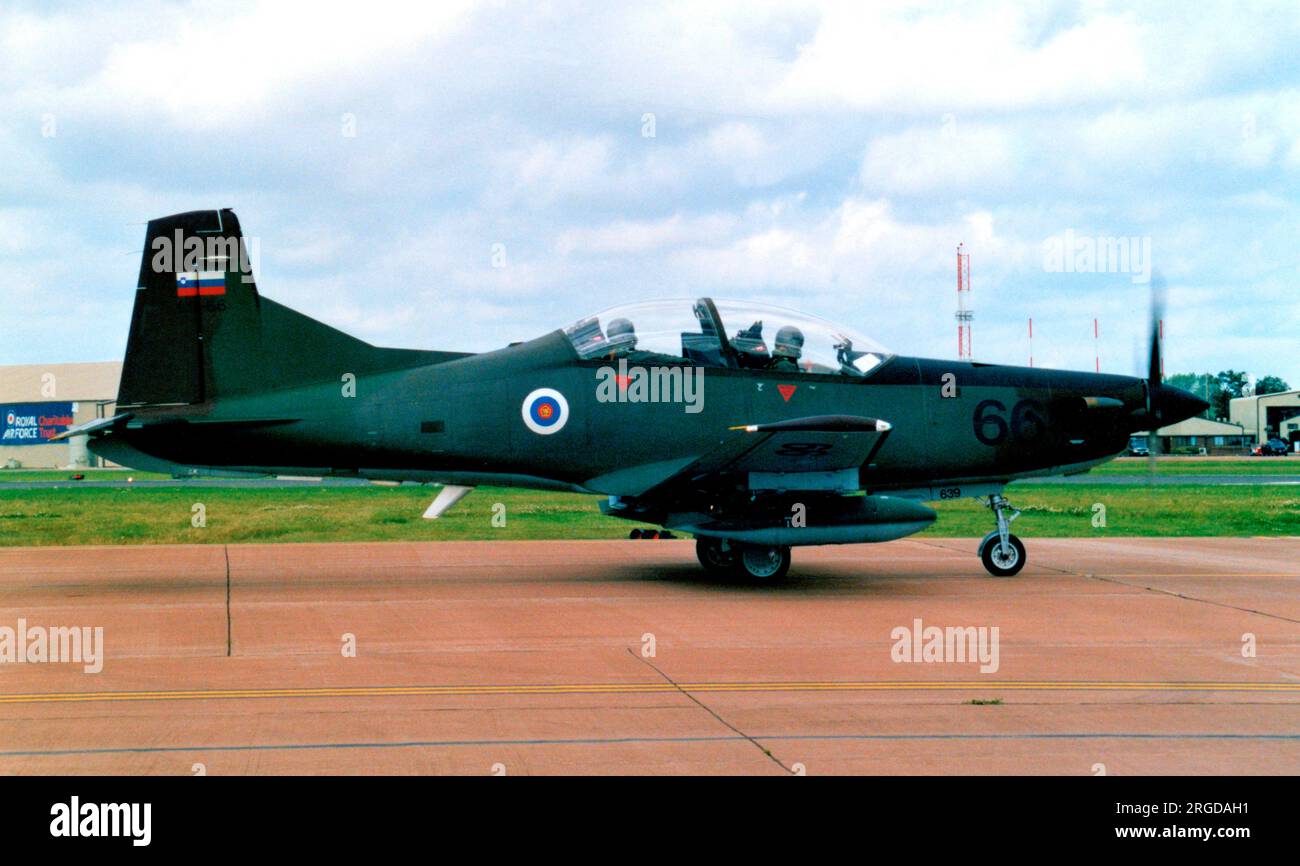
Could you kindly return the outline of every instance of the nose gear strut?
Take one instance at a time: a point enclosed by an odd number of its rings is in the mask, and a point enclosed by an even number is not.
[[[994,512],[997,528],[984,537],[980,544],[978,553],[986,569],[992,576],[1007,577],[1017,574],[1023,567],[1027,560],[1025,549],[1020,539],[1009,531],[1010,524],[1022,513],[1014,508],[1000,492],[987,497],[986,505]]]

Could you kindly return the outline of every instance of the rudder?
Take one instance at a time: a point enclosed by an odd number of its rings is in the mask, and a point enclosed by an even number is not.
[[[460,354],[375,347],[258,294],[239,222],[232,210],[191,211],[155,219],[148,226],[118,399],[119,408],[200,404],[231,395],[268,391],[337,378],[343,372],[360,374],[445,361]]]

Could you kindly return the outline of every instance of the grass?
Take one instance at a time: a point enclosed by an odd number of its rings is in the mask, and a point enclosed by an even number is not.
[[[99,488],[19,491],[0,489],[0,545],[352,541],[569,538],[615,538],[625,536],[631,525],[598,515],[595,497],[528,491],[481,488],[436,522],[420,517],[435,494],[433,487],[371,487],[350,488],[309,487],[298,489],[214,488]],[[506,505],[506,526],[492,526],[492,506],[499,501]],[[193,527],[194,505],[203,504],[206,527]]]
[[[1015,523],[1015,533],[1028,537],[1188,536],[1247,536],[1270,535],[1300,536],[1300,487],[1239,485],[1229,486],[1055,485],[1013,486],[1008,489],[1008,497],[1022,513]],[[981,535],[992,528],[988,510],[977,502],[969,500],[936,504],[941,518],[926,533],[953,536]],[[1093,527],[1093,520],[1104,512],[1105,527]]]
[[[1289,456],[1285,458],[1270,457],[1266,458],[1162,458],[1157,461],[1156,472],[1161,475],[1300,475],[1300,458]],[[1144,476],[1150,472],[1147,458],[1121,458],[1092,470],[1091,475],[1123,475]]]
[[[131,478],[138,480],[162,480],[172,477],[164,474],[121,469],[84,469],[0,469],[0,482],[38,482],[70,480],[73,474],[84,474],[87,480],[102,481],[119,481]]]
[[[1159,458],[1155,472],[1164,475],[1300,475],[1300,458],[1263,458],[1242,457],[1238,458]],[[5,482],[29,482],[70,481],[72,474],[83,473],[88,481],[121,481],[130,477],[136,480],[164,480],[171,477],[164,474],[121,469],[0,469],[0,490]],[[1147,458],[1120,458],[1095,469],[1089,474],[1104,475],[1146,476],[1150,470]]]
[[[433,487],[369,487],[278,489],[218,488],[112,488],[5,490],[0,484],[0,546],[174,543],[623,538],[635,524],[601,516],[594,496],[481,487],[437,521],[423,520],[421,514],[436,493]],[[1259,486],[1043,485],[1011,486],[1010,498],[1023,512],[1015,524],[1016,533],[1026,537],[1187,536],[1300,535],[1300,488]],[[934,503],[940,519],[924,534],[979,538],[993,527],[989,511],[975,501]],[[195,503],[202,503],[207,526],[192,527]],[[494,504],[505,505],[505,526],[493,526]],[[1096,503],[1105,506],[1105,527],[1093,527]]]

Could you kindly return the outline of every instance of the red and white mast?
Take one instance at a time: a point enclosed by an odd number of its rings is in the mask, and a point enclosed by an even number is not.
[[[958,358],[964,360],[971,360],[973,356],[971,346],[971,325],[973,313],[967,306],[967,299],[971,290],[969,254],[963,252],[964,242],[957,247],[957,291],[958,305],[955,317],[957,324]]]

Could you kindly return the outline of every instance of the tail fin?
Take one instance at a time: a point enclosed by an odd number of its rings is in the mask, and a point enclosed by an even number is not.
[[[118,408],[205,403],[230,395],[277,390],[325,380],[337,380],[345,373],[360,374],[440,362],[460,354],[376,347],[258,295],[238,219],[230,209],[187,212],[152,220],[148,226],[118,399]]]

